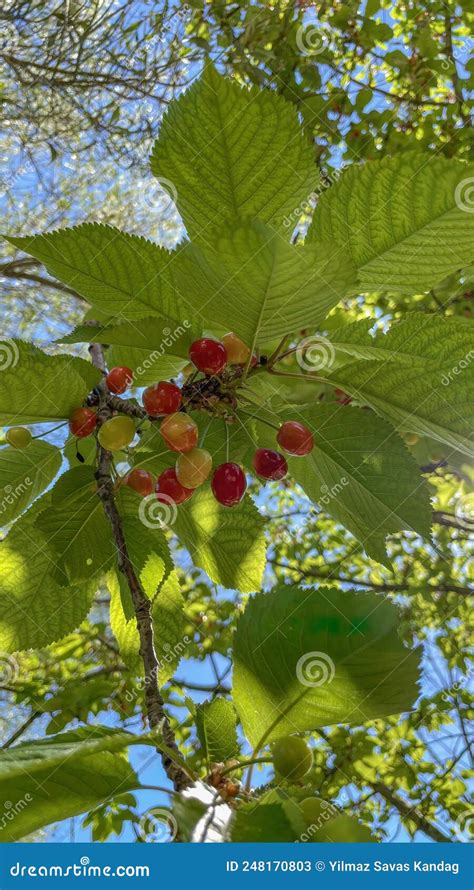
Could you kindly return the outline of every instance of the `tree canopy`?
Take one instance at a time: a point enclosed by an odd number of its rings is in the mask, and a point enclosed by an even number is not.
[[[473,247],[472,62],[467,61],[472,14],[467,3],[304,2],[143,4],[108,2],[89,4],[10,3],[4,11],[4,154],[4,319],[0,348],[1,481],[0,682],[3,700],[2,802],[14,801],[14,818],[0,820],[0,840],[59,837],[72,824],[82,837],[190,841],[387,841],[417,839],[466,841],[471,829],[468,783],[472,773],[469,679],[473,509],[472,425],[474,351],[472,347]]]

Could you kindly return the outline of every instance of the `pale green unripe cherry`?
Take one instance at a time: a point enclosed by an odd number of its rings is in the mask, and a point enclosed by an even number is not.
[[[108,451],[118,451],[128,446],[134,438],[135,432],[135,423],[131,417],[119,415],[108,419],[100,428],[98,434],[98,439],[101,446]]]
[[[296,736],[288,736],[272,742],[271,749],[275,771],[278,775],[290,781],[295,781],[304,777],[309,771],[313,764],[313,755],[312,751],[307,744],[304,739]]]
[[[212,456],[207,450],[199,448],[195,448],[188,452],[180,454],[176,464],[176,475],[179,481],[184,487],[193,489],[203,484],[209,477],[212,467]]]
[[[13,447],[20,449],[26,448],[32,440],[32,435],[29,429],[25,427],[15,427],[17,428],[12,428],[7,431],[5,437],[7,443]]]

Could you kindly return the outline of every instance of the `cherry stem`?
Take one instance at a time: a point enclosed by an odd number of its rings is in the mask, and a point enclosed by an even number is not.
[[[67,425],[68,421],[65,421],[60,424],[45,432],[31,437],[33,438],[31,439],[40,439],[61,428]]]
[[[286,334],[282,339],[270,357],[267,363],[267,368],[271,368],[276,362],[282,358],[282,351],[285,347],[291,335]]]
[[[280,428],[279,426],[259,416],[247,411],[243,408],[239,408],[239,411],[244,414],[257,420],[260,422],[265,424],[278,431]]]
[[[204,430],[200,443],[200,444],[201,449],[204,445],[205,440],[209,429],[214,419],[214,414],[210,419]]]
[[[273,763],[273,757],[260,757],[256,758],[251,758],[240,762],[219,772],[223,776],[234,771],[241,769],[245,769],[249,766],[253,764],[264,763]]]
[[[227,464],[229,462],[230,452],[230,440],[228,424],[224,421],[225,425],[226,437],[226,460]]]
[[[331,383],[328,379],[314,375],[307,375],[299,373],[298,374],[276,371],[272,368],[273,369],[268,369],[268,373],[273,375],[287,378],[292,379],[296,379],[305,382]]]

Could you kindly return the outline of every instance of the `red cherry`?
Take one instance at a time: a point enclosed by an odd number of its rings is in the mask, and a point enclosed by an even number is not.
[[[235,463],[230,462],[219,465],[214,473],[211,485],[214,496],[219,502],[225,506],[232,506],[238,504],[243,498],[247,485],[245,475],[241,467]]]
[[[305,455],[311,451],[314,445],[313,435],[309,429],[304,424],[294,421],[287,421],[282,424],[277,434],[277,442],[285,451],[293,455],[300,456]]]
[[[182,503],[190,498],[193,493],[193,489],[188,489],[181,485],[177,478],[175,468],[169,468],[162,472],[158,478],[155,488],[157,494],[157,498],[164,503],[169,503],[170,499],[177,505]]]
[[[171,414],[175,412],[180,408],[182,399],[181,389],[173,383],[162,381],[148,387],[144,392],[142,398],[143,404],[149,416],[155,417],[166,414]]]
[[[91,409],[81,407],[74,410],[69,419],[69,427],[72,434],[79,438],[87,437],[89,435],[93,432],[97,424],[97,413]]]
[[[256,450],[253,459],[253,467],[257,475],[265,479],[272,480],[279,480],[285,477],[288,471],[288,467],[287,462],[283,455],[274,450],[261,448]]]
[[[219,374],[225,367],[227,363],[227,353],[225,347],[222,342],[209,338],[202,338],[193,342],[189,350],[189,357],[197,369],[208,375],[212,375]]]
[[[339,404],[344,405],[350,404],[352,401],[352,397],[346,393],[346,392],[339,388],[335,388],[335,394],[336,400]]]
[[[160,426],[160,432],[166,444],[170,450],[177,452],[188,452],[195,448],[198,442],[199,432],[197,424],[190,416],[183,412],[177,412],[166,416]]]
[[[143,469],[135,468],[130,471],[126,478],[126,484],[142,496],[144,497],[152,494],[154,486],[153,485],[153,478],[149,472]]]
[[[111,369],[106,377],[106,383],[110,392],[116,394],[122,394],[133,383],[133,372],[129,367],[119,366]]]

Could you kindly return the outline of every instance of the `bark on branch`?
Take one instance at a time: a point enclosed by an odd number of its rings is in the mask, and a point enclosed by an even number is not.
[[[111,474],[112,454],[98,445],[98,465],[95,475],[98,487],[98,493],[111,529],[117,552],[118,567],[128,584],[134,608],[140,642],[140,655],[143,661],[145,678],[144,682],[145,702],[148,721],[150,728],[160,728],[166,747],[175,754],[175,758],[165,753],[161,753],[163,766],[176,791],[182,790],[190,784],[190,780],[184,767],[175,761],[182,760],[173,731],[164,708],[164,703],[158,684],[159,663],[154,644],[154,633],[151,609],[151,602],[145,593],[131,561],[126,541],[121,517],[115,501],[114,488]],[[102,350],[99,344],[91,344],[90,349],[92,361],[101,371],[104,367],[104,359]],[[108,401],[98,407],[99,424],[112,416],[112,408]]]
[[[415,808],[401,798],[389,787],[381,783],[374,783],[372,787],[378,793],[389,803],[396,809],[403,818],[410,819],[417,827],[417,828],[435,841],[441,843],[452,842],[450,838],[444,834],[432,823],[426,819],[424,815]]]

